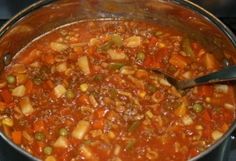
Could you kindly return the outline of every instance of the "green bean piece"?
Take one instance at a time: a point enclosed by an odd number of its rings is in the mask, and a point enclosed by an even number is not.
[[[119,69],[125,65],[121,63],[110,63],[109,66],[110,69],[115,70]]]
[[[98,75],[94,76],[94,80],[97,81],[102,81],[103,77],[101,74],[96,74]]]
[[[194,56],[193,51],[191,46],[190,41],[188,38],[184,38],[183,41],[182,46],[183,50],[187,55],[188,56],[194,57],[192,56]]]
[[[16,80],[15,76],[11,75],[8,75],[6,79],[8,84],[13,84],[17,81]]]
[[[47,147],[44,147],[43,152],[47,155],[51,155],[53,150],[53,148],[49,146],[45,146]]]
[[[111,41],[109,41],[104,44],[99,48],[101,51],[105,51],[109,50],[112,46],[113,45],[113,41],[109,40]]]
[[[36,132],[34,136],[36,140],[41,141],[45,139],[45,135],[41,132]]]
[[[66,91],[65,95],[67,99],[71,99],[75,98],[75,93],[71,90],[70,89]]]
[[[67,136],[68,134],[68,130],[64,128],[62,128],[59,130],[59,134],[62,136]]]
[[[42,83],[42,79],[39,77],[35,77],[33,80],[33,81],[36,85],[40,85]]]
[[[157,87],[151,84],[148,84],[147,86],[147,90],[152,93],[155,93],[157,91]]]
[[[163,32],[159,31],[158,30],[155,34],[155,36],[159,36],[163,34]]]
[[[195,103],[193,106],[193,110],[198,113],[202,111],[203,110],[203,106],[199,103]]]
[[[138,52],[136,58],[137,60],[143,62],[145,59],[145,54],[142,52]]]
[[[123,45],[122,39],[120,35],[114,34],[116,35],[113,35],[111,40],[114,44],[115,46],[120,47]]]
[[[136,142],[134,139],[130,139],[129,141],[128,139],[128,142],[125,148],[125,150],[129,151],[130,150],[133,148]]]
[[[134,121],[130,126],[128,129],[128,132],[133,132],[140,126],[141,122],[139,121]]]
[[[114,88],[109,88],[109,93],[113,99],[114,98],[117,96],[117,90]]]

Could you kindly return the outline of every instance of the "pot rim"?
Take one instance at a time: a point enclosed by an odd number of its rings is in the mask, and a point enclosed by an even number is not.
[[[208,21],[208,22],[212,24],[224,34],[230,41],[233,45],[235,49],[236,47],[236,37],[232,31],[220,20],[210,12],[196,4],[188,0],[167,0],[167,3],[173,3],[179,5],[183,7],[191,10]],[[42,7],[58,0],[38,0],[40,1],[35,2],[19,12],[5,23],[1,28],[0,26],[0,38],[12,27],[19,21],[26,16],[31,13],[31,12],[41,8]],[[236,119],[231,125],[228,131],[218,140],[208,148],[194,157],[189,159],[188,161],[195,161],[203,157],[209,153],[223,142],[236,128]],[[28,152],[22,148],[11,141],[4,133],[0,131],[0,137],[1,137],[12,147],[19,152],[23,154],[27,157],[34,161],[38,161],[41,159],[39,159]],[[159,1],[163,1],[161,0],[156,0]]]

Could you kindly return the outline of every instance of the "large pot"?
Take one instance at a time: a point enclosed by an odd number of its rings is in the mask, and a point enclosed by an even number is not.
[[[35,38],[59,26],[76,21],[88,19],[139,19],[147,21],[153,21],[167,25],[173,26],[185,32],[194,39],[202,40],[203,44],[206,43],[209,50],[216,54],[218,59],[225,65],[236,64],[236,39],[232,32],[220,21],[210,13],[198,6],[186,0],[170,0],[166,1],[158,0],[88,0],[41,0],[22,11],[7,22],[0,30],[0,70],[10,63],[12,57],[20,50]],[[197,160],[209,153],[225,140],[227,136],[231,134],[236,127],[236,122],[234,122],[228,131],[213,145],[203,152],[191,159],[191,161]],[[16,145],[1,132],[0,131],[0,136],[9,143],[12,147],[33,160],[39,160]]]

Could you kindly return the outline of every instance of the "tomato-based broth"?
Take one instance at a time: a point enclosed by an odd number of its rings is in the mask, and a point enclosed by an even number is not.
[[[217,58],[200,43],[191,39],[183,33],[172,28],[151,23],[135,21],[94,21],[78,22],[56,29],[37,39],[30,44],[18,54],[10,65],[6,67],[0,78],[0,126],[3,132],[16,144],[35,156],[46,161],[77,161],[81,160],[102,161],[185,161],[195,156],[205,150],[223,135],[229,128],[235,118],[235,104],[233,87],[228,84],[204,85],[181,91],[172,86],[162,75],[152,72],[151,68],[159,68],[179,79],[188,79],[197,77],[221,68]]]

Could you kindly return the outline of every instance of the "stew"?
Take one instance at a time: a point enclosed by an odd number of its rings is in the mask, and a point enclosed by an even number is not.
[[[6,67],[0,78],[0,128],[13,142],[40,159],[47,161],[77,161],[81,160],[102,161],[182,161],[190,159],[205,150],[223,135],[229,128],[235,118],[235,98],[233,88],[230,84],[205,85],[182,91],[175,89],[161,74],[153,73],[150,69],[159,68],[179,79],[187,79],[197,77],[216,70],[222,68],[217,58],[199,42],[192,39],[185,34],[173,28],[147,22],[118,20],[98,20],[92,21],[77,22],[56,29],[36,39],[18,53],[10,65]]]

